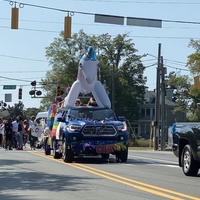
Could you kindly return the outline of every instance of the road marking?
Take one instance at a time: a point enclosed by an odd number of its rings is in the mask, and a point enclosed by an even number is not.
[[[185,198],[193,200],[200,200],[200,198],[199,198],[185,194],[170,190],[152,185],[148,184],[121,176],[105,171],[94,168],[83,164],[73,163],[65,163],[63,160],[55,159],[51,156],[46,156],[40,152],[35,151],[33,152],[30,151],[30,153],[43,157],[50,160],[76,168],[101,177],[132,187],[137,189],[143,191],[156,195],[170,199],[177,200],[183,200],[183,197],[185,200]]]
[[[165,164],[161,164],[157,163],[159,164],[152,163],[151,164],[147,164],[145,165],[149,165],[153,166],[151,165],[156,166],[161,166],[164,167],[162,166],[166,167],[177,168],[181,168],[177,165],[171,165]]]
[[[137,156],[128,156],[130,157],[142,159],[155,161],[158,162],[172,163],[170,164],[174,163],[172,164],[177,164],[178,166],[177,162],[178,164],[178,161],[176,162],[164,160],[160,159],[152,158]]]

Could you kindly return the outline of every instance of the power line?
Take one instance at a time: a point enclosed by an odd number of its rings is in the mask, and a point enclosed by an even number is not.
[[[154,38],[155,39],[173,39],[178,40],[176,39],[185,40],[190,40],[192,38],[196,40],[199,40],[200,38],[200,37],[196,38],[197,37],[185,37],[169,36],[147,36],[136,35],[132,36],[128,36],[131,38],[135,38],[150,39]],[[60,31],[56,31],[46,30],[33,29],[19,28],[19,30],[32,31],[44,32],[45,34],[45,32],[60,33]],[[87,34],[90,35],[95,35],[97,36],[101,34],[89,33]],[[6,28],[10,29],[10,27],[0,26],[0,28]],[[117,36],[112,34],[111,34],[111,36]],[[43,62],[45,62],[44,60]]]
[[[0,78],[4,78],[5,79],[18,81],[29,82],[31,83],[32,81],[25,80],[21,79],[12,78],[1,76],[0,77]]]
[[[91,15],[96,15],[96,13],[92,13],[79,11],[69,10],[62,9],[50,7],[37,5],[33,4],[28,4],[28,3],[13,1],[15,2],[8,0],[4,0],[2,1],[10,2],[10,4],[16,3],[14,4],[19,4],[19,7],[23,8],[25,6],[35,7],[38,8],[51,10],[63,12],[65,12],[71,15],[72,17],[76,12],[76,14]],[[199,26],[200,22],[192,21],[187,21],[173,20],[169,20],[165,19],[161,21],[163,21],[164,22],[177,23],[194,24],[198,24]],[[101,15],[103,14],[99,14],[97,15]],[[128,17],[123,17],[126,18]],[[118,17],[117,15],[116,17]]]
[[[171,67],[173,66],[167,65],[166,64],[164,65],[170,68],[177,69],[178,69],[178,70],[190,72],[190,70],[188,69],[184,69],[176,67]]]
[[[179,4],[184,5],[193,5],[200,4],[199,2],[179,2],[169,1],[165,2],[157,1],[131,1],[123,0],[125,1],[119,0],[112,0],[114,1],[110,0],[74,0],[76,1],[91,2],[95,2],[102,3],[100,2],[115,3],[113,2],[118,3],[125,3],[140,4],[172,4],[172,5],[176,4],[181,5]]]
[[[21,22],[36,23],[54,24],[62,24],[63,26],[63,22],[54,21],[50,21],[36,20],[28,20],[20,19],[19,21]],[[96,23],[95,25],[90,23],[91,24],[87,23],[75,23],[75,22],[72,24],[76,25],[80,26],[78,25],[96,26],[100,26],[107,27],[111,25],[105,24],[98,24]],[[181,27],[165,26],[166,27],[162,27],[162,29],[199,29],[195,27],[184,27],[186,26]],[[57,31],[43,30],[31,29],[30,30],[44,31],[47,32],[59,32]],[[1,20],[5,20],[9,21],[12,19],[8,18],[4,18],[0,17]],[[0,26],[0,27],[5,28],[9,28],[10,30],[10,27],[2,26]]]
[[[16,59],[28,60],[31,61],[44,62],[49,62],[44,60],[34,59],[26,58],[13,56],[0,54],[0,56],[5,57]]]
[[[12,73],[16,73],[14,74],[19,73],[21,73],[19,74],[24,73],[36,73],[47,72],[47,70],[43,70],[45,71],[1,71],[1,75],[3,73],[10,73],[8,74]]]

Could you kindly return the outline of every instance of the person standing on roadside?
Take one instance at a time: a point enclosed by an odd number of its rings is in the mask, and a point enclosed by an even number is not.
[[[4,129],[4,125],[3,120],[4,119],[0,118],[0,147],[3,147],[3,143]]]
[[[6,146],[6,140],[5,131],[5,127],[6,119],[5,121],[4,119],[2,124],[4,125],[1,126],[2,140],[2,147],[5,148]]]
[[[10,118],[6,121],[5,126],[5,132],[6,142],[5,149],[8,149],[9,147],[9,150],[12,150],[12,139],[13,133],[12,135],[13,131],[12,126],[12,120]]]
[[[23,150],[23,139],[24,127],[22,118],[19,114],[19,116],[17,116],[18,127],[17,138],[18,147],[17,150]]]
[[[26,149],[26,144],[28,141],[28,131],[29,125],[26,119],[25,119],[23,123],[24,129],[24,131],[23,144]]]
[[[17,120],[13,118],[12,125],[13,132],[12,135],[12,139],[13,141],[12,142],[13,148],[17,148],[17,138],[18,128],[18,124]]]
[[[35,116],[31,116],[30,121],[29,119],[29,124],[30,138],[30,144],[31,150],[34,149],[34,151],[36,147],[36,143],[38,139],[38,137],[34,136],[35,127],[38,125],[35,119],[37,118]]]

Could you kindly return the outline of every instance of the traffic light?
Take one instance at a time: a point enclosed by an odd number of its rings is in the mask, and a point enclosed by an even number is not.
[[[71,17],[70,16],[66,16],[65,18],[64,27],[64,38],[71,38]]]
[[[39,89],[37,92],[36,90],[36,95],[38,96],[42,95],[42,93]]]
[[[32,86],[36,86],[36,81],[32,81],[31,84]]]
[[[57,86],[56,89],[56,96],[60,96],[60,86]]]
[[[18,29],[18,24],[19,12],[19,8],[14,7],[13,9],[12,7],[12,11],[11,24],[11,29]]]
[[[22,88],[19,88],[18,95],[18,99],[22,99]]]
[[[35,95],[35,90],[31,90],[30,92],[29,90],[29,94],[32,95],[30,96]]]

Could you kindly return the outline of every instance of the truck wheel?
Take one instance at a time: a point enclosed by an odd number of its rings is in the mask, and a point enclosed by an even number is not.
[[[57,152],[56,151],[57,143],[55,139],[53,142],[53,157],[56,159],[61,158],[61,153]]]
[[[50,145],[48,145],[48,138],[46,138],[45,143],[44,149],[45,151],[45,155],[50,155],[51,153]]]
[[[73,162],[74,158],[74,154],[71,149],[68,149],[68,146],[66,141],[64,138],[63,145],[63,152],[62,153],[63,161],[66,162],[70,163]]]
[[[128,148],[127,146],[126,150],[119,152],[116,154],[116,158],[118,162],[126,162],[128,158]]]
[[[108,159],[109,158],[109,154],[102,154],[101,153],[102,159]]]
[[[198,162],[194,160],[191,149],[190,145],[186,145],[183,149],[181,157],[181,161],[183,173],[187,176],[196,176],[198,172],[199,168],[199,164]]]

